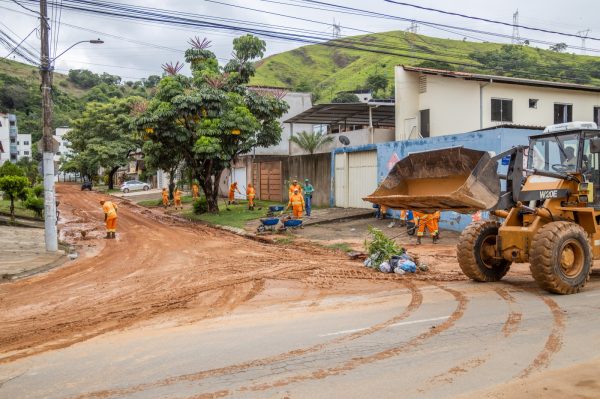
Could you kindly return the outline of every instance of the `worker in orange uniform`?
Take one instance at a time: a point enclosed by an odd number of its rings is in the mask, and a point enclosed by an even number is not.
[[[303,190],[301,184],[300,186],[297,179],[294,179],[292,183],[289,188],[289,192],[288,193],[290,199],[294,193],[295,190],[298,190],[299,194],[303,195]]]
[[[418,223],[417,240],[417,244],[421,244],[421,238],[424,234],[426,227],[430,233],[432,237],[433,243],[436,244],[437,242],[438,231],[437,230],[434,218],[434,213],[414,212],[414,214],[417,218]]]
[[[181,198],[182,193],[179,188],[176,188],[173,194],[175,210],[179,207],[182,209],[183,209],[182,205]]]
[[[108,239],[112,239],[116,238],[117,216],[117,206],[111,201],[100,200],[100,203],[104,212],[104,219],[106,227],[107,234],[105,238]]]
[[[198,200],[199,198],[199,188],[198,184],[194,183],[192,185],[192,196],[194,201]]]
[[[433,215],[434,223],[435,223],[434,226],[436,233],[437,231],[436,238],[436,243],[439,239],[439,223],[441,216],[441,212],[439,211],[435,211]]]
[[[293,193],[290,197],[288,204],[284,211],[285,212],[291,205],[293,212],[293,216],[297,219],[301,219],[305,204],[303,196],[299,190],[295,189]]]
[[[252,183],[249,183],[246,190],[246,194],[248,201],[248,209],[252,211],[254,210],[254,201],[256,194],[255,190]]]
[[[165,209],[169,206],[169,193],[167,189],[168,188],[163,188],[162,191],[161,196],[162,194],[162,203]]]
[[[235,202],[235,194],[236,190],[239,194],[242,194],[238,188],[237,182],[233,182],[230,186],[229,188],[228,199],[228,204],[234,204]]]

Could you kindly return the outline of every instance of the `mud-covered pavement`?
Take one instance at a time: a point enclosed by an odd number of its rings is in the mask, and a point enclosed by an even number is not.
[[[232,396],[257,398],[406,397],[443,398],[491,388],[486,397],[518,398],[520,391],[502,393],[502,384],[538,376],[545,370],[576,366],[600,356],[600,274],[596,269],[586,290],[578,295],[556,296],[540,291],[521,264],[498,284],[474,284],[451,270],[451,246],[425,245],[417,250],[429,259],[433,272],[405,277],[376,273],[346,259],[343,253],[305,244],[295,247],[260,242],[176,219],[120,201],[119,239],[103,241],[99,195],[60,185],[62,226],[60,235],[81,249],[81,258],[47,274],[0,286],[0,397],[55,398],[208,398]],[[571,397],[599,397],[600,388],[583,377],[572,376],[562,384],[587,395]],[[434,268],[438,258],[445,262],[442,270]]]

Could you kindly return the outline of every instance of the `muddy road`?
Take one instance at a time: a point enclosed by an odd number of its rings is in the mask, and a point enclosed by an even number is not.
[[[449,398],[468,393],[469,397],[519,398],[524,390],[505,386],[537,378],[539,388],[528,397],[539,397],[548,385],[540,384],[541,372],[551,372],[553,382],[571,397],[600,397],[600,386],[590,379],[589,367],[600,368],[600,273],[596,268],[587,289],[578,295],[554,296],[539,290],[522,265],[517,265],[500,284],[474,284],[452,269],[452,247],[427,245],[414,250],[427,259],[433,272],[401,277],[374,272],[346,259],[343,253],[307,244],[294,247],[255,241],[120,202],[119,239],[104,241],[98,193],[80,193],[76,187],[59,186],[62,214],[61,237],[80,248],[80,258],[46,274],[0,286],[0,397],[49,398],[283,398],[382,397]],[[588,372],[558,380],[559,368],[585,367]]]

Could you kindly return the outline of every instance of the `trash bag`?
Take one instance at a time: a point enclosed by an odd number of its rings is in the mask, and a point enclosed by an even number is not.
[[[407,260],[402,260],[404,261],[400,262],[398,267],[406,272],[411,273],[415,273],[416,271],[416,265],[413,261]]]
[[[408,260],[412,262],[414,262],[414,258],[407,253],[404,253],[399,257],[403,260]]]
[[[406,273],[402,268],[398,267],[397,266],[394,270],[394,273],[400,275],[402,275]]]
[[[372,259],[370,258],[368,258],[363,262],[365,267],[371,267],[372,265]]]
[[[381,272],[386,273],[390,273],[392,272],[392,268],[389,262],[384,262],[380,264],[379,269]]]
[[[394,269],[399,266],[398,265],[402,258],[400,255],[395,255],[390,258],[389,262],[392,268],[393,269]]]

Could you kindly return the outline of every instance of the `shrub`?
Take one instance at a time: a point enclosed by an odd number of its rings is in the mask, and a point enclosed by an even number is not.
[[[207,201],[205,197],[200,197],[198,200],[194,201],[193,205],[194,213],[197,214],[202,214],[207,212],[208,210],[208,206]]]
[[[43,198],[44,194],[44,189],[43,185],[35,185],[33,188],[33,192],[36,197]]]
[[[44,209],[44,202],[43,198],[38,197],[34,196],[29,196],[25,202],[24,203],[25,208],[34,212],[35,212],[37,218],[42,218],[43,213]]]
[[[372,241],[365,240],[365,246],[368,252],[369,256],[372,260],[371,267],[378,268],[381,263],[390,259],[394,255],[399,255],[403,253],[404,249],[396,244],[392,239],[387,237],[382,231],[369,225],[368,232],[373,237]]]

